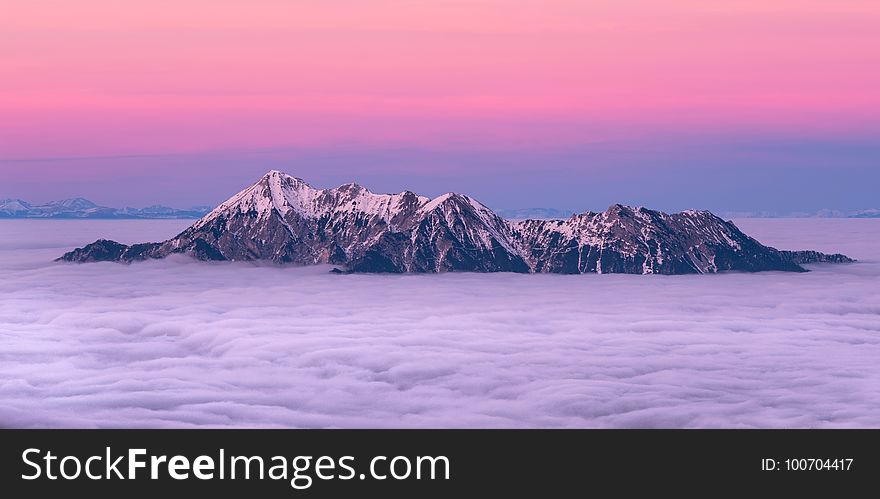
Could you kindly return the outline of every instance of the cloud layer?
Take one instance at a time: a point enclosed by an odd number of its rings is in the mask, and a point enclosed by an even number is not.
[[[285,268],[193,262],[183,258],[125,266],[113,264],[71,265],[48,263],[64,251],[101,236],[129,243],[171,237],[186,221],[2,221],[0,231],[0,426],[13,427],[740,427],[880,427],[880,296],[875,292],[880,272],[880,220],[743,220],[740,227],[762,241],[782,248],[842,251],[863,261],[854,265],[815,266],[809,274],[768,273],[691,276],[453,274],[400,276],[330,275],[327,267]]]

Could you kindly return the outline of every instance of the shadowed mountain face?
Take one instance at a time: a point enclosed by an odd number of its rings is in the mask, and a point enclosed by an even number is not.
[[[820,261],[822,254],[816,253],[815,258],[804,258],[796,262],[794,256],[765,246],[741,232],[732,222],[725,221],[706,211],[687,211],[671,215],[649,209],[614,205],[602,213],[587,213],[576,215],[565,221],[540,221],[530,220],[514,223],[514,230],[536,272],[565,273],[613,273],[670,274],[711,273],[730,270],[747,271],[777,270],[788,271],[804,271],[798,264]]]
[[[63,255],[60,260],[75,262],[115,261],[124,262],[163,258],[180,252],[201,260],[260,260],[299,265],[337,264],[352,272],[411,272],[430,273],[452,271],[498,272],[682,274],[727,271],[804,271],[803,263],[853,261],[842,255],[828,255],[811,251],[780,251],[763,245],[741,232],[735,225],[704,211],[688,211],[672,215],[646,209],[615,205],[604,212],[575,215],[566,220],[527,220],[509,223],[469,196],[449,193],[432,200],[407,191],[399,194],[375,194],[356,184],[347,184],[334,189],[314,189],[301,180],[273,170],[253,185],[232,197],[180,234],[168,241],[127,246],[103,239]]]

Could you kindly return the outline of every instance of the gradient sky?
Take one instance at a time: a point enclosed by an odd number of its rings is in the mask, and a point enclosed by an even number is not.
[[[880,206],[880,3],[876,0],[612,0],[149,0],[0,0],[0,196],[42,201],[79,195],[113,206],[216,204],[273,167],[324,187],[355,180],[377,191],[416,190],[430,196],[457,189],[498,208],[541,206],[571,209],[599,209],[618,201],[670,210],[693,207],[726,210],[856,209]]]

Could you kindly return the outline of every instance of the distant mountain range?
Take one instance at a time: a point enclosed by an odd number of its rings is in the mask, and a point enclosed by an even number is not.
[[[120,209],[100,206],[84,198],[74,198],[37,205],[18,199],[6,199],[0,200],[0,218],[32,218],[55,219],[198,219],[210,211],[210,207],[195,207],[188,209],[178,209],[157,205],[139,209],[133,208],[124,208]]]
[[[508,209],[496,210],[496,213],[501,217],[511,221],[532,219],[535,220],[560,220],[567,219],[576,213],[574,210],[562,210],[550,208],[526,208],[522,209]]]
[[[815,211],[720,211],[715,214],[726,219],[737,218],[880,218],[880,209],[848,210],[841,210],[824,209]],[[509,209],[495,210],[498,215],[510,220],[541,219],[545,220],[566,219],[576,212],[572,210],[562,210],[551,208],[529,208],[525,209]]]
[[[793,212],[769,211],[733,211],[719,212],[719,215],[728,218],[880,218],[880,209],[848,210],[839,210],[824,209],[810,212],[805,211]]]
[[[72,219],[199,219],[211,211],[211,206],[196,206],[186,209],[178,209],[160,205],[155,205],[144,208],[117,208],[105,207],[83,198],[73,198],[42,204],[32,204],[20,199],[0,199],[0,218],[49,218]],[[880,218],[880,209],[852,210],[838,210],[824,209],[813,212],[741,211],[723,211],[716,213],[721,217],[729,219],[734,218]],[[520,209],[499,209],[494,212],[499,216],[510,221],[533,220],[565,220],[576,214],[576,210],[564,210],[552,208],[522,208]]]
[[[508,221],[468,195],[449,193],[432,199],[407,191],[396,194],[375,194],[354,182],[332,189],[315,189],[300,179],[273,170],[252,185],[227,200],[177,236],[164,242],[125,245],[103,239],[63,255],[60,260],[75,262],[132,262],[181,254],[212,261],[258,260],[297,265],[334,264],[344,268],[341,272],[432,273],[454,271],[492,272],[681,274],[772,270],[802,272],[804,263],[853,261],[842,254],[827,255],[813,251],[782,251],[763,245],[740,231],[734,224],[705,211],[691,210],[675,214],[615,204],[602,213],[588,212],[557,220]]]

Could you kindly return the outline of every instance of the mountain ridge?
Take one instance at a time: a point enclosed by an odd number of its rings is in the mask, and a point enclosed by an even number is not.
[[[673,214],[615,203],[603,212],[584,212],[563,220],[505,220],[483,204],[465,194],[447,193],[432,199],[407,191],[395,194],[376,194],[353,182],[331,189],[318,189],[297,178],[274,169],[253,184],[226,200],[177,236],[166,241],[128,246],[103,239],[63,255],[59,260],[75,262],[111,261],[124,262],[163,258],[180,252],[202,260],[260,260],[299,265],[328,264],[343,266],[347,272],[434,273],[452,271],[542,273],[601,273],[676,274],[774,270],[804,272],[804,263],[853,261],[842,254],[828,255],[813,251],[781,251],[763,245],[740,231],[732,222],[725,221],[706,211],[690,210]]]
[[[193,207],[189,209],[178,209],[160,205],[155,205],[142,208],[114,208],[101,206],[87,199],[79,197],[66,199],[40,204],[33,204],[23,200],[14,198],[0,199],[0,219],[197,219],[205,215],[209,209],[203,207]]]

